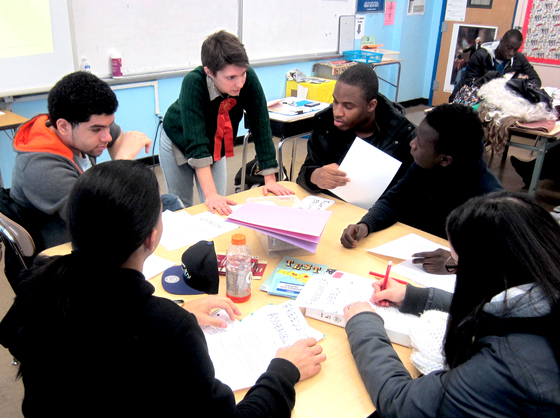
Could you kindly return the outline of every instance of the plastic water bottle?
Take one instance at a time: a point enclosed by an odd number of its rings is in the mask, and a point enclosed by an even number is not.
[[[86,58],[83,58],[81,63],[80,70],[89,73],[93,72],[91,70],[91,68],[89,62]]]
[[[246,237],[242,234],[234,234],[231,240],[231,244],[226,253],[226,296],[236,303],[241,303],[246,301],[251,297],[252,263],[252,255],[246,243]]]

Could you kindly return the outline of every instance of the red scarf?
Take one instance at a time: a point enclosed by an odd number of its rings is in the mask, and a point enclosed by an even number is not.
[[[222,141],[225,140],[225,157],[234,157],[233,144],[234,140],[233,135],[233,130],[229,114],[229,112],[236,104],[236,100],[232,98],[228,98],[221,103],[218,111],[217,128],[214,140],[214,161],[219,161],[221,158]]]

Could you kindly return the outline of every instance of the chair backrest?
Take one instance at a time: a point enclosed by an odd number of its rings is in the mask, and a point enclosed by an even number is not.
[[[17,256],[23,268],[28,268],[25,259],[33,256],[35,252],[35,245],[33,240],[29,233],[20,225],[12,220],[2,213],[0,211],[0,238],[6,247],[10,247]]]

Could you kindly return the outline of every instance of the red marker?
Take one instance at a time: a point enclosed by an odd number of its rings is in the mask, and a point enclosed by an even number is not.
[[[385,275],[371,271],[370,270],[369,274],[379,278],[385,278]],[[409,283],[407,282],[393,277],[389,277],[393,280],[397,282],[405,285]]]
[[[387,269],[385,274],[383,283],[381,287],[381,291],[386,290],[389,276],[392,264],[392,261],[389,261],[388,264]]]

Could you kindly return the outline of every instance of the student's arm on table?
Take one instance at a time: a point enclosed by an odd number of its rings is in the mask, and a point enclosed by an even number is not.
[[[236,205],[238,204],[234,201],[218,194],[213,178],[210,165],[205,167],[195,167],[196,176],[205,197],[205,203],[211,213],[217,212],[221,215],[228,215],[232,213],[232,211],[229,205]]]
[[[153,141],[144,133],[137,131],[129,131],[125,133],[121,130],[121,134],[108,149],[111,159],[116,160],[120,159],[131,160],[135,158],[143,148],[148,155]]]

